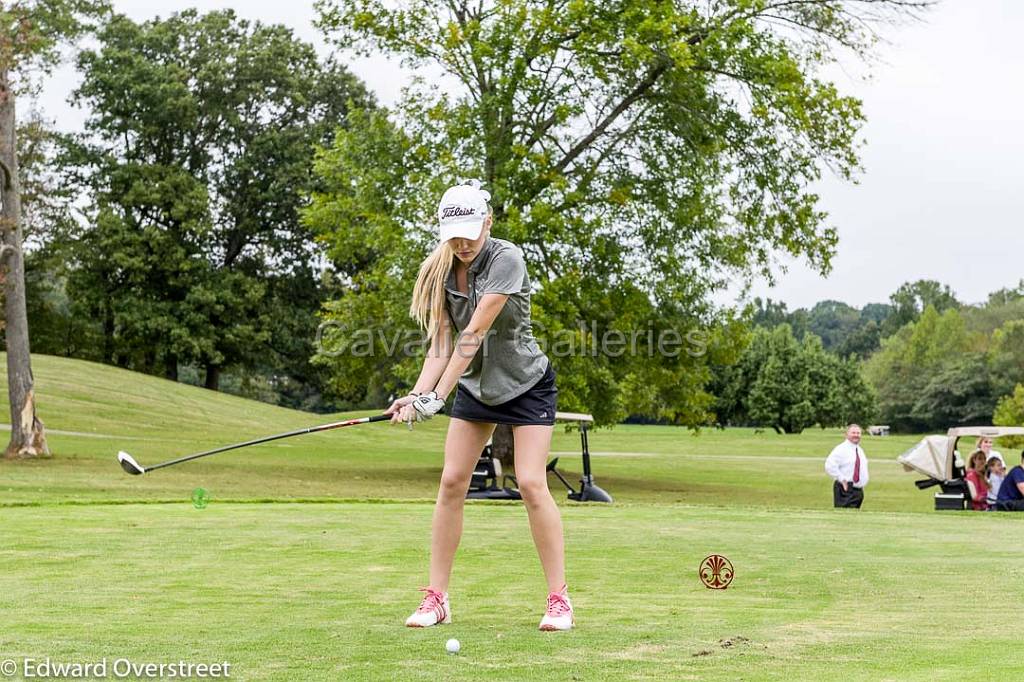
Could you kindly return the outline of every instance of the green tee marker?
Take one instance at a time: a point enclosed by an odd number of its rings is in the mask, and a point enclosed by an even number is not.
[[[209,501],[209,493],[203,488],[196,488],[193,492],[191,497],[194,507],[198,509],[204,509],[207,505]]]

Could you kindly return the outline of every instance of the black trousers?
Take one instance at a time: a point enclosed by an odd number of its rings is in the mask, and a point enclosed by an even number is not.
[[[1024,511],[1024,499],[1021,500],[997,501],[996,505],[996,509],[1000,511]]]
[[[839,508],[860,508],[864,498],[863,489],[854,487],[852,483],[847,484],[848,489],[845,492],[841,483],[835,480],[833,488],[834,502],[834,507]]]

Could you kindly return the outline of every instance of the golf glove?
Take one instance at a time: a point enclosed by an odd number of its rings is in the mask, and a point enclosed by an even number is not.
[[[444,408],[445,402],[437,397],[436,392],[431,391],[426,393],[420,394],[412,404],[416,413],[416,421],[422,421],[429,419]]]

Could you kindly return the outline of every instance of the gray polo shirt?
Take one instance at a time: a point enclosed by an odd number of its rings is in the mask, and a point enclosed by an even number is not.
[[[459,385],[479,401],[489,405],[504,403],[526,392],[545,374],[549,360],[540,349],[532,333],[530,306],[531,287],[522,253],[516,245],[504,240],[489,237],[482,250],[469,266],[467,274],[468,296],[457,290],[454,270],[450,272],[446,285],[447,309],[456,332],[466,330],[481,297],[489,293],[508,294],[508,299],[491,326],[485,340],[459,381]]]

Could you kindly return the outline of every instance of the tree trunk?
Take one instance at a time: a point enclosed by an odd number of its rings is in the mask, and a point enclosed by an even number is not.
[[[175,381],[178,381],[178,358],[174,355],[167,355],[164,360],[165,362],[165,378]]]
[[[155,374],[156,372],[157,354],[155,344],[147,344],[146,348],[142,353],[142,372],[149,374]],[[136,371],[139,371],[136,366]]]
[[[75,336],[74,319],[72,316],[67,323],[67,331],[65,337],[65,345],[63,352],[64,357],[69,358],[73,357],[74,353],[74,342]]]
[[[114,333],[115,329],[113,307],[109,294],[104,298],[103,307],[103,362],[107,364],[114,364]]]
[[[0,68],[0,205],[0,237],[0,267],[5,268],[4,305],[8,386],[10,409],[11,437],[5,453],[6,457],[31,457],[49,454],[43,422],[36,415],[33,377],[31,368],[22,247],[20,193],[15,132],[16,118],[14,93],[11,89],[7,69]]]
[[[205,388],[212,390],[219,390],[219,381],[221,370],[221,366],[209,364],[206,367]]]
[[[514,471],[514,441],[512,427],[508,425],[497,424],[492,437],[492,456],[499,459],[504,469],[508,472]]]

